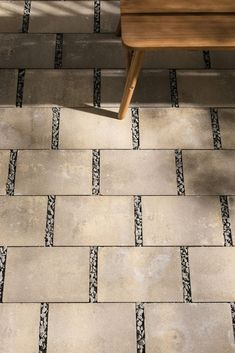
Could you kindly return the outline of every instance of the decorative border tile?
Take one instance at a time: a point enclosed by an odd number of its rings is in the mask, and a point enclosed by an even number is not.
[[[49,308],[49,304],[47,303],[41,303],[40,314],[39,334],[39,353],[46,353],[47,351],[47,347],[48,329],[48,324]]]
[[[182,150],[180,149],[176,149],[175,152],[175,158],[176,170],[177,188],[177,193],[179,196],[183,196],[185,195],[185,191],[184,178],[183,163]]]
[[[19,69],[18,72],[17,88],[16,95],[16,107],[22,107],[23,103],[23,97],[24,85],[25,73],[25,69]]]
[[[18,154],[18,150],[10,150],[9,165],[8,173],[8,177],[6,185],[6,194],[9,196],[14,196],[15,182],[16,170],[17,158]]]
[[[135,246],[139,246],[137,247],[143,246],[143,234],[142,215],[142,203],[141,196],[134,196],[134,210],[135,228]]]
[[[22,23],[22,33],[28,33],[29,27],[30,17],[31,5],[31,1],[25,1],[24,4],[23,20]]]
[[[177,83],[177,77],[176,70],[174,69],[170,69],[169,71],[170,85],[170,89],[171,99],[172,107],[174,107],[178,108],[179,106],[178,90]]]
[[[183,292],[183,299],[185,303],[191,303],[192,301],[191,287],[190,272],[189,262],[188,247],[180,247],[181,261],[182,276]]]
[[[218,110],[219,109],[214,108],[210,108],[211,122],[213,137],[214,150],[218,150],[222,149],[222,145],[220,129],[219,123]]]
[[[100,33],[100,22],[101,6],[101,1],[99,0],[94,0],[94,33]]]
[[[59,146],[59,135],[60,119],[60,115],[61,111],[59,107],[53,107],[52,110],[52,134],[51,149],[56,150],[58,150]]]
[[[62,68],[63,50],[63,33],[57,33],[56,36],[55,54],[54,68],[56,69],[60,69]]]
[[[48,247],[52,247],[53,245],[54,231],[55,213],[55,208],[56,196],[52,195],[50,195],[48,196],[47,213],[46,225],[45,234],[45,246]]]
[[[0,303],[2,303],[3,295],[4,284],[5,272],[6,261],[7,253],[7,248],[1,246],[0,249]]]
[[[92,151],[92,194],[95,195],[99,195],[100,193],[100,150],[97,149]]]
[[[229,210],[228,200],[227,196],[223,196],[220,196],[220,202],[222,219],[223,227],[224,245],[225,246],[233,246],[233,242],[231,226]]]
[[[92,247],[90,247],[89,267],[89,302],[92,303],[96,303],[97,301],[97,285],[98,287],[97,277],[98,257],[98,247],[96,246]]]
[[[144,304],[142,303],[136,303],[136,329],[137,347],[137,353],[145,353],[145,323]]]
[[[132,142],[133,148],[134,150],[138,150],[140,145],[140,139],[139,122],[139,108],[131,108],[132,126]]]
[[[211,69],[211,64],[210,51],[208,50],[204,51],[203,52],[203,57],[205,65],[205,69]]]

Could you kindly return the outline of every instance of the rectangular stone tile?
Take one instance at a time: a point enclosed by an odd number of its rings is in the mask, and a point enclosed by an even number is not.
[[[140,247],[118,248],[103,248],[99,249],[98,264],[98,301],[105,302],[137,302],[172,301],[182,301],[182,296],[181,267],[180,260],[180,254],[179,249],[175,248]]]
[[[11,33],[5,34],[0,34],[0,40],[1,44],[0,51],[0,68],[53,68],[54,66],[55,47],[55,43],[56,35],[52,34],[29,34],[23,33],[19,34]]]
[[[233,238],[233,242],[235,246],[235,197],[229,197],[229,208],[231,223],[232,232]]]
[[[234,106],[235,78],[235,70],[198,70],[190,71],[180,70],[177,71],[178,87],[179,103],[181,107],[187,106],[226,107],[230,107]]]
[[[50,33],[82,33],[93,32],[94,5],[94,1],[68,1],[64,2],[58,1],[33,1],[31,7],[30,23],[29,28],[29,32]]]
[[[77,107],[86,105],[88,103],[93,103],[93,70],[41,70],[26,70],[24,92],[23,104],[30,105],[57,106]]]
[[[231,312],[229,304],[210,304],[206,303],[200,304],[170,303],[161,303],[157,304],[145,304],[145,321],[146,343],[146,349],[148,353],[162,352],[167,353],[179,352],[184,353],[207,353],[211,352],[218,353],[224,352],[229,353],[234,353],[234,342],[232,329]]]
[[[107,197],[103,196],[87,197],[73,197],[57,197],[56,204],[56,214],[54,240],[55,245],[127,245],[134,245],[135,241],[134,236],[134,202],[132,197]]]
[[[202,248],[189,248],[189,258],[191,281],[192,295],[193,301],[203,302],[218,301],[235,301],[235,274],[234,270],[235,266],[235,248],[231,247],[219,247],[211,248],[213,247],[206,248],[200,247]]]
[[[220,109],[218,113],[219,115],[220,135],[221,133],[222,147],[225,149],[235,149],[235,109]]]
[[[22,21],[24,5],[24,1],[1,1],[0,4],[0,19],[1,17],[0,26],[0,32],[21,32],[22,30]]]
[[[43,246],[45,242],[44,238],[45,236],[45,231],[47,208],[47,198],[43,197],[11,197],[5,196],[0,198],[0,244],[7,246]]]
[[[19,248],[8,248],[3,298],[3,302],[78,302],[76,301],[84,302],[88,301],[89,255],[89,248],[64,248],[60,247],[48,248],[25,247]]]
[[[183,151],[184,174],[186,194],[191,195],[231,195],[235,194],[235,186],[234,182],[235,178],[235,150],[220,151],[216,150],[214,151]]]
[[[149,51],[145,53],[144,61],[143,66],[147,68],[164,69],[197,69],[204,68],[205,64],[203,58],[203,54],[201,51],[189,50],[159,50],[155,51]]]
[[[218,245],[223,246],[224,242],[222,220],[219,198],[215,197],[201,197],[195,196],[191,197],[163,196],[155,197],[142,197],[143,228],[143,237],[144,245],[166,246],[173,245]]]
[[[174,109],[170,108],[154,109],[148,108],[146,109],[140,108],[139,112],[140,120],[140,147],[144,149],[152,148],[161,149],[202,149],[200,148],[208,149],[213,148],[213,142],[211,124],[211,119],[209,110],[184,108]]]
[[[108,195],[176,195],[176,181],[175,162],[174,151],[164,151],[150,150],[146,151],[128,150],[117,150],[115,151],[101,151],[101,193]]]
[[[235,51],[222,51],[218,50],[216,51],[210,51],[211,65],[212,68],[215,69],[234,69],[235,67],[234,61],[235,59]]]
[[[37,149],[42,148],[49,149],[51,146],[51,139],[52,117],[52,110],[45,108],[20,108],[22,109],[14,108],[0,108],[0,149]]]
[[[100,26],[101,32],[115,32],[118,24],[120,13],[120,1],[103,1],[105,0],[101,1],[101,21]]]
[[[91,156],[91,151],[58,151],[54,150],[48,151],[34,151],[19,151],[17,163],[17,167],[15,189],[15,194],[22,195],[34,195],[87,194],[91,194],[91,171],[92,167]]]
[[[164,107],[171,107],[170,91],[169,82],[169,74],[168,70],[143,70],[140,74],[139,80],[137,86],[133,96],[132,105]],[[126,79],[126,70],[102,70],[101,81],[101,106],[117,106],[119,107],[123,93],[125,83]]]
[[[48,344],[47,353],[56,352],[61,353],[66,351],[72,353],[77,353],[78,347],[80,353],[87,353],[91,352],[98,353],[120,353],[136,353],[135,309],[134,304],[104,304],[101,303],[97,304],[50,304]]]
[[[20,353],[38,353],[39,328],[40,308],[40,304],[1,304],[0,309],[0,318],[1,316],[0,325],[1,347],[1,352],[6,353],[11,353],[15,352]]]
[[[4,69],[0,69],[0,106],[15,106],[16,102],[16,95],[17,83],[18,71],[16,70]]]
[[[10,153],[9,151],[0,151],[0,195],[5,195],[6,193],[6,185],[8,174],[9,163]]]
[[[112,149],[121,148],[128,149],[132,149],[132,134],[131,130],[132,126],[131,119],[131,112],[129,111],[125,120],[121,121],[117,119],[117,109],[109,110],[106,115],[105,111],[93,108],[87,109],[71,109],[61,108],[60,133],[60,148],[67,149]],[[111,116],[113,113],[113,119]]]

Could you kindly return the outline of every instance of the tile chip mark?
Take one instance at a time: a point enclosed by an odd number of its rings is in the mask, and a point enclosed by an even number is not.
[[[51,149],[54,150],[58,150],[59,146],[59,136],[60,118],[60,108],[58,107],[53,107],[52,110],[52,134]]]
[[[98,247],[96,246],[92,247],[90,247],[89,267],[89,302],[92,303],[97,303],[97,287],[98,283],[97,283],[98,263]]]
[[[47,345],[48,327],[48,322],[49,308],[49,304],[47,303],[41,303],[40,314],[39,334],[39,353],[46,353],[47,351]]]
[[[230,303],[231,310],[232,322],[233,329],[234,339],[234,343],[235,341],[235,302],[231,302],[233,303]]]
[[[56,36],[55,54],[54,68],[56,69],[60,69],[62,68],[63,50],[63,33],[57,33]]]
[[[145,353],[145,323],[144,304],[142,303],[136,303],[136,330],[137,348],[137,353]]]
[[[131,108],[132,124],[132,142],[133,148],[134,150],[138,150],[140,145],[139,125],[139,109],[135,107],[136,108]]]
[[[186,303],[191,303],[192,301],[191,286],[190,273],[189,260],[188,251],[188,247],[180,247],[181,261],[182,276],[183,292],[183,301]]]
[[[2,303],[3,295],[4,284],[5,270],[6,262],[7,252],[7,248],[1,246],[0,249],[0,303]]]
[[[28,33],[29,27],[30,16],[31,6],[31,1],[25,1],[24,4],[23,20],[22,23],[22,33]]]
[[[220,196],[220,202],[222,219],[223,229],[224,242],[224,246],[233,246],[233,242],[231,226],[230,218],[228,201],[227,196],[223,196]]]
[[[100,150],[96,150],[98,149],[92,151],[92,194],[95,195],[99,195],[100,193]]]
[[[18,154],[18,150],[10,150],[9,166],[8,173],[8,177],[6,185],[6,194],[9,196],[14,196],[15,182],[16,170],[17,158]]]
[[[178,196],[183,196],[185,195],[185,191],[184,178],[183,163],[182,150],[180,149],[176,149],[175,152],[175,158],[176,170],[177,188],[177,192]]]
[[[135,229],[135,246],[139,246],[137,247],[143,246],[143,236],[142,217],[142,203],[141,196],[134,196],[134,211]]]
[[[19,69],[18,72],[17,88],[16,97],[16,107],[17,107],[21,108],[23,104],[23,97],[24,85],[25,73],[25,69]]]
[[[204,52],[203,50],[203,57],[205,65],[205,69],[211,69],[211,63],[210,52],[209,50],[205,50]]]
[[[174,69],[170,69],[169,71],[170,85],[170,89],[171,99],[172,107],[179,108],[178,88],[177,85],[177,77],[176,70]]]
[[[101,1],[99,0],[94,0],[94,33],[100,33],[100,22],[101,6]]]
[[[210,108],[211,122],[213,138],[214,149],[216,150],[220,150],[222,149],[222,145],[220,129],[219,123],[218,110],[219,109],[214,108]]]
[[[56,196],[52,195],[50,195],[48,196],[47,213],[46,225],[45,234],[45,246],[47,247],[51,247],[53,246],[54,230],[55,212],[55,208]]]

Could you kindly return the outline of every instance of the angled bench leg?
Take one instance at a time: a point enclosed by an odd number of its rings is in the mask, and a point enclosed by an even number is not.
[[[133,95],[135,89],[139,74],[141,68],[144,55],[144,51],[134,50],[133,53],[131,60],[130,66],[127,77],[123,95],[119,111],[118,117],[119,119],[123,119],[124,118],[126,114]]]

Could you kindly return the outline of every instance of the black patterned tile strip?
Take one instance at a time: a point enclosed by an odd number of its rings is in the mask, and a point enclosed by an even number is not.
[[[182,150],[180,149],[176,149],[175,152],[175,157],[176,171],[177,189],[177,193],[179,196],[183,196],[185,195],[185,191],[184,178],[183,163]]]
[[[94,107],[100,107],[101,103],[101,69],[97,68],[95,68],[94,71],[94,81],[93,98],[93,103]]]
[[[30,16],[31,6],[31,1],[24,1],[24,10],[23,14],[22,29],[22,33],[28,33],[29,27]]]
[[[142,303],[136,303],[136,330],[137,348],[137,353],[145,353],[145,321],[144,304]]]
[[[49,308],[49,304],[47,303],[41,303],[40,311],[40,315],[39,334],[39,353],[46,353],[47,351],[47,346],[48,330],[48,326]]]
[[[224,246],[233,246],[233,242],[231,226],[229,210],[228,197],[223,195],[221,196],[220,197],[220,202],[222,219],[223,229],[224,242]]]
[[[214,108],[210,108],[211,122],[213,137],[214,150],[218,150],[222,149],[222,144],[220,130],[218,113],[218,109]]]
[[[169,72],[170,85],[170,89],[171,99],[172,107],[174,107],[178,108],[179,106],[178,92],[177,83],[177,77],[176,70],[174,69],[170,69]]]
[[[92,151],[92,194],[95,195],[100,195],[100,150],[96,149]]]
[[[2,246],[0,248],[0,303],[2,303],[3,295],[4,284],[5,272],[6,261],[7,253],[7,248]]]
[[[54,67],[56,69],[60,69],[62,68],[63,50],[63,34],[61,33],[57,33],[56,36],[55,54]]]
[[[23,95],[24,87],[25,73],[25,69],[19,69],[18,72],[17,88],[16,95],[16,107],[20,107],[21,108],[23,104]]]
[[[6,194],[9,196],[13,196],[14,194],[15,185],[16,167],[17,162],[18,150],[10,150],[9,165],[8,173],[8,177],[6,185]]]
[[[142,203],[141,196],[134,196],[134,211],[135,229],[135,246],[139,246],[137,247],[143,246],[143,235],[142,216]]]
[[[99,0],[94,0],[94,33],[100,33],[100,21],[101,5],[101,1]]]
[[[132,126],[132,142],[133,148],[134,150],[138,150],[140,145],[140,140],[139,123],[139,109],[135,107],[136,108],[131,108]]]
[[[89,266],[89,302],[92,303],[96,303],[97,301],[97,288],[98,282],[97,284],[98,265],[98,247],[96,246],[92,246],[94,247],[90,247]]]
[[[207,49],[206,51],[203,51],[203,57],[206,70],[207,69],[211,69],[211,62],[210,53]]]
[[[45,233],[45,245],[46,247],[50,247],[53,246],[54,230],[55,214],[55,210],[56,196],[52,195],[48,195],[47,212],[46,226]]]
[[[190,272],[189,262],[188,247],[180,247],[181,261],[182,276],[183,292],[183,301],[186,303],[191,303],[192,301],[191,287]]]
[[[233,302],[231,304],[230,302],[231,309],[232,323],[233,329],[234,341],[235,343],[235,303]]]
[[[59,148],[59,136],[60,118],[60,114],[61,112],[59,107],[53,107],[52,110],[52,136],[51,145],[51,149],[56,150]]]

